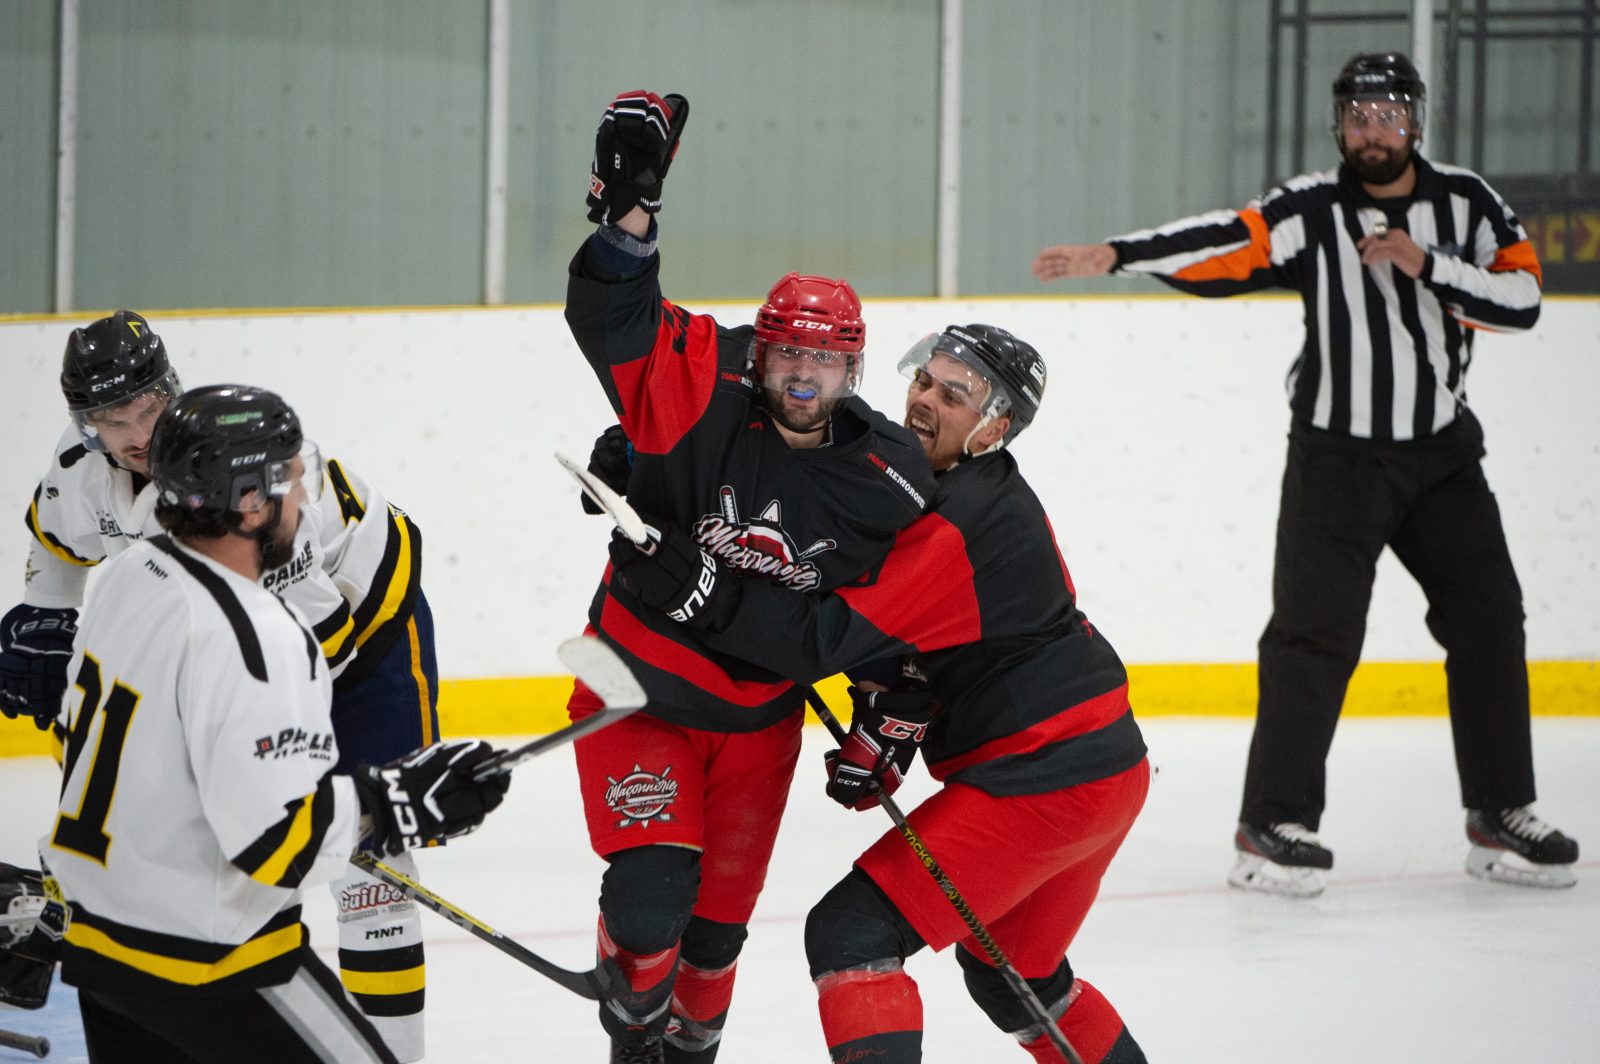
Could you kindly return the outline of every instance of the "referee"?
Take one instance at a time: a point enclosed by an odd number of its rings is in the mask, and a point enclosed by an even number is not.
[[[1387,545],[1418,582],[1428,600],[1428,629],[1445,650],[1449,709],[1469,841],[1468,871],[1485,879],[1535,886],[1570,886],[1578,844],[1533,815],[1534,790],[1522,598],[1495,500],[1482,471],[1483,430],[1466,403],[1465,381],[1475,329],[1526,330],[1540,311],[1541,268],[1515,214],[1481,177],[1463,168],[1430,163],[1419,154],[1424,85],[1406,55],[1384,53],[1355,55],[1333,83],[1333,133],[1344,162],[1335,169],[1297,176],[1241,210],[1212,212],[1096,244],[1046,247],[1032,265],[1040,280],[1103,275],[1118,270],[1150,274],[1183,291],[1215,297],[1279,286],[1301,292],[1307,325],[1305,343],[1287,379],[1292,419],[1277,531],[1272,616],[1259,642],[1259,702],[1235,844],[1239,854],[1229,881],[1235,887],[1307,897],[1320,894],[1334,855],[1315,836],[1325,804],[1325,764],[1347,685],[1359,659],[1377,559]]]

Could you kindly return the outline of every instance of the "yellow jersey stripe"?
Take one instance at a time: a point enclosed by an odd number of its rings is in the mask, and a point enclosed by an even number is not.
[[[355,971],[341,967],[340,972],[341,983],[352,993],[368,995],[391,996],[417,992],[425,989],[425,966],[420,965],[413,968],[391,972],[377,972]]]
[[[257,868],[251,874],[251,878],[267,886],[279,886],[292,861],[300,855],[311,835],[313,801],[317,794],[313,792],[301,799],[283,843]]]
[[[432,715],[430,711],[431,694],[428,679],[422,668],[420,639],[414,616],[408,618],[406,628],[406,637],[409,645],[412,676],[418,687],[421,723],[422,745],[427,746],[434,742],[437,737],[432,732]]]
[[[124,945],[98,930],[75,920],[68,929],[65,938],[69,944],[170,982],[191,986],[203,985],[229,977],[298,949],[303,941],[302,924],[296,923],[242,944],[216,962],[208,963],[178,959]]]
[[[412,546],[409,522],[391,511],[387,517],[397,535],[398,549],[392,576],[384,592],[384,597],[379,608],[365,628],[357,636],[357,649],[363,646],[369,638],[397,615],[406,598],[406,593],[412,577]]]
[[[39,522],[37,498],[30,505],[26,522],[38,542],[53,556],[66,563],[81,567],[92,567],[98,564],[98,560],[93,560],[77,555],[58,541],[55,537],[44,531]]]
[[[322,654],[326,660],[333,661],[344,648],[344,644],[349,640],[354,632],[353,618],[347,616],[342,626],[334,633],[321,643]]]

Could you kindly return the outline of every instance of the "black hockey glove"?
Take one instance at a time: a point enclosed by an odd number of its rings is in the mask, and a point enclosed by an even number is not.
[[[614,533],[609,548],[616,578],[646,605],[664,612],[673,619],[700,630],[720,631],[728,624],[743,595],[739,580],[724,568],[688,534],[665,522],[647,523],[649,542],[641,548],[619,533]]]
[[[852,685],[849,690],[853,706],[852,726],[843,747],[823,754],[829,778],[825,789],[830,798],[847,807],[862,811],[875,805],[878,792],[890,796],[898,789],[939,706],[926,691],[865,692]]]
[[[77,610],[17,605],[0,620],[0,712],[10,719],[25,714],[31,715],[37,728],[46,731],[57,718],[67,683],[67,673],[76,633]]]
[[[427,746],[383,766],[360,765],[352,775],[364,813],[372,817],[373,833],[369,848],[390,856],[432,841],[456,837],[471,832],[501,803],[509,786],[510,774],[501,774],[481,782],[473,780],[473,769],[497,752],[482,740],[451,740]]]
[[[661,96],[643,90],[620,93],[606,111],[598,128],[587,200],[589,221],[613,225],[637,205],[650,215],[660,210],[662,185],[675,154],[689,111],[688,101],[682,95]]]
[[[609,426],[596,440],[590,458],[587,469],[620,496],[625,496],[633,461],[633,447],[620,424]],[[579,492],[584,512],[593,515],[605,514],[605,510],[592,500],[586,492]]]
[[[40,872],[0,863],[0,1003],[26,1009],[38,1009],[46,1003],[57,953],[57,943],[41,927],[38,919],[46,904]]]

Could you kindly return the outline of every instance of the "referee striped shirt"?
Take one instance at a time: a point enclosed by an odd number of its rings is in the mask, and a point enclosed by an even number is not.
[[[1305,343],[1286,380],[1294,418],[1320,429],[1361,438],[1404,440],[1431,436],[1452,422],[1466,405],[1465,383],[1475,329],[1518,331],[1531,328],[1539,316],[1542,275],[1532,247],[1511,209],[1483,179],[1467,169],[1428,162],[1414,155],[1417,179],[1413,195],[1381,200],[1369,196],[1349,166],[1294,178],[1239,211],[1217,211],[1111,239],[1120,270],[1151,274],[1181,290],[1204,296],[1225,296],[1278,286],[1300,291],[1306,322]],[[1420,278],[1415,281],[1389,263],[1362,266],[1356,244],[1382,221],[1391,229],[1403,229],[1428,254]]]

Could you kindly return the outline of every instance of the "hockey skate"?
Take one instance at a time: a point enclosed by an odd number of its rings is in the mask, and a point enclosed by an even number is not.
[[[1299,823],[1285,823],[1257,826],[1240,822],[1234,841],[1239,855],[1227,881],[1231,886],[1246,890],[1304,898],[1319,896],[1326,887],[1322,872],[1333,867],[1333,853],[1322,846],[1314,833]]]
[[[1516,885],[1549,888],[1567,888],[1577,883],[1570,866],[1578,860],[1579,844],[1536,817],[1528,806],[1503,810],[1468,810],[1465,831],[1472,846],[1466,861],[1466,872],[1477,878]]]
[[[649,1037],[641,1044],[629,1044],[614,1038],[611,1045],[610,1064],[664,1064],[664,1047],[661,1037]]]

